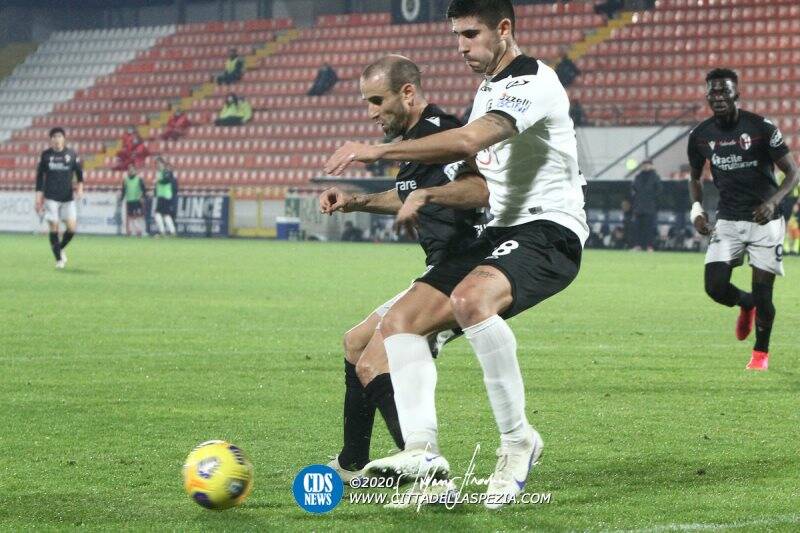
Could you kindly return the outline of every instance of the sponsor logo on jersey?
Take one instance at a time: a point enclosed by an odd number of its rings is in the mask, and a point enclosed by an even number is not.
[[[497,102],[495,109],[506,109],[520,113],[525,113],[530,107],[532,103],[529,99],[521,98],[504,93]]]
[[[506,85],[506,89],[509,89],[513,87],[525,85],[525,84],[529,83],[529,80],[513,80]]]
[[[740,137],[739,136],[739,140],[738,144],[743,150],[747,150],[751,147],[752,143],[751,137],[746,133],[742,133]]]
[[[776,128],[771,137],[769,143],[770,147],[776,148],[783,144],[783,139],[782,134],[780,130]]]
[[[712,165],[721,170],[731,171],[744,168],[757,167],[759,161],[744,161],[742,156],[735,154],[723,157],[714,154],[711,159]]]
[[[738,144],[738,141],[735,139],[726,139],[718,141],[718,144],[720,147],[733,146]]]
[[[417,188],[417,184],[415,180],[408,180],[404,181],[396,182],[396,189],[399,191],[405,191],[414,190]]]

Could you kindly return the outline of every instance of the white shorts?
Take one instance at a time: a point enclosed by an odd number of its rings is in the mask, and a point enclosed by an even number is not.
[[[45,215],[44,217],[47,222],[54,223],[61,221],[73,221],[77,220],[76,201],[60,202],[55,200],[45,199],[44,203]]]
[[[705,258],[705,264],[716,262],[726,262],[738,267],[742,264],[745,252],[749,257],[749,263],[753,267],[782,276],[784,272],[782,259],[783,253],[783,242],[785,230],[784,221],[780,218],[763,225],[747,221],[739,221],[717,220]]]

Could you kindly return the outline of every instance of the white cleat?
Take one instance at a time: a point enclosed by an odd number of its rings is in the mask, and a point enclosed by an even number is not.
[[[507,504],[514,503],[525,487],[531,468],[536,465],[543,450],[544,443],[537,431],[529,426],[530,438],[525,444],[513,447],[502,445],[497,451],[498,461],[494,472],[490,477],[490,481],[486,491],[486,499],[483,505],[489,509],[497,509]]]
[[[342,480],[344,484],[349,484],[351,480],[358,477],[362,477],[364,474],[364,470],[351,471],[346,469],[341,466],[338,460],[338,455],[326,465],[335,470]]]
[[[62,251],[61,254],[61,259],[57,261],[55,267],[58,269],[64,269],[67,263],[67,258],[66,254]]]
[[[372,461],[364,467],[364,476],[369,477],[384,477],[399,478],[400,484],[414,481],[419,478],[432,479],[447,479],[449,475],[449,463],[443,456],[425,449],[412,449],[402,451],[388,457]]]

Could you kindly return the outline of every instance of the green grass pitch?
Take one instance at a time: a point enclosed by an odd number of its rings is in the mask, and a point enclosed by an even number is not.
[[[541,465],[533,471],[527,491],[552,493],[549,505],[517,505],[492,513],[479,506],[398,511],[344,502],[327,516],[303,512],[292,499],[291,482],[302,466],[327,461],[341,445],[342,332],[402,288],[422,269],[422,252],[415,246],[264,242],[241,240],[143,240],[78,236],[69,247],[69,268],[56,272],[45,236],[0,235],[0,529],[339,531],[390,529],[485,531],[642,529],[652,531],[723,529],[797,531],[800,526],[800,321],[800,260],[786,258],[788,277],[777,281],[771,367],[765,374],[744,372],[753,341],[737,342],[732,334],[735,311],[713,304],[702,291],[702,255],[586,251],[580,276],[568,290],[513,320],[526,387],[528,415],[546,443]],[[463,338],[447,346],[439,360],[438,407],[442,449],[457,474],[465,468],[477,443],[482,444],[475,473],[490,474],[498,440],[478,364]],[[181,488],[180,467],[195,443],[221,437],[242,446],[256,465],[255,490],[242,507],[224,512],[206,511],[190,501]],[[378,415],[372,457],[389,452],[392,444]],[[736,282],[749,287],[749,270],[737,269]]]

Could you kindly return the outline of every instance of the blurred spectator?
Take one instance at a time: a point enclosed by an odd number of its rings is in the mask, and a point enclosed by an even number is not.
[[[245,64],[244,59],[240,57],[236,48],[231,48],[229,51],[229,56],[225,63],[225,69],[223,73],[216,78],[217,84],[225,84],[229,85],[238,81],[242,78],[244,71]]]
[[[360,228],[355,227],[352,221],[345,221],[345,228],[342,234],[341,239],[342,241],[355,242],[361,242],[363,239],[363,232]]]
[[[215,125],[220,126],[240,126],[250,121],[252,117],[252,106],[243,97],[239,97],[231,92],[226,98],[225,104],[220,112],[218,117],[215,121]]]
[[[158,170],[156,175],[155,190],[156,205],[154,218],[160,236],[171,235],[176,235],[176,231],[174,220],[177,210],[178,190],[177,181],[171,168],[168,164],[162,157],[157,157],[157,162]]]
[[[581,73],[580,69],[577,66],[571,59],[568,54],[568,48],[563,46],[561,50],[562,52],[561,59],[555,68],[555,71],[561,84],[567,89]]]
[[[116,170],[126,170],[130,165],[143,166],[150,153],[145,144],[138,131],[135,126],[129,126],[121,139],[122,148],[116,153],[117,161],[113,169]]]
[[[633,234],[633,211],[631,202],[627,199],[623,199],[621,203],[622,217],[622,227],[624,245],[623,248],[629,248],[632,246]]]
[[[571,104],[569,113],[575,127],[588,125],[584,111],[581,104],[580,104],[579,100],[576,99],[571,102]]]
[[[329,63],[324,63],[322,67],[318,71],[317,76],[307,94],[310,96],[317,96],[322,95],[331,90],[338,80],[338,76],[336,72]]]
[[[657,202],[662,190],[661,180],[651,161],[644,161],[639,172],[634,179],[631,190],[632,203],[634,219],[634,250],[642,250],[653,251],[656,228]]]
[[[166,140],[176,140],[185,135],[189,127],[191,127],[191,123],[187,115],[180,109],[176,107],[166,124],[164,133],[161,135],[161,139]]]
[[[623,0],[608,0],[594,5],[594,11],[598,14],[604,14],[610,19],[615,18],[617,12],[622,9],[624,4]]]
[[[146,187],[142,178],[138,176],[136,167],[132,163],[128,168],[128,174],[123,180],[119,201],[125,203],[126,209],[126,233],[129,237],[132,232],[132,226],[134,226],[137,235],[141,237],[144,231],[144,217],[146,202]]]
[[[787,222],[787,236],[785,245],[786,253],[790,255],[796,255],[800,254],[800,202],[793,204],[791,213]]]

